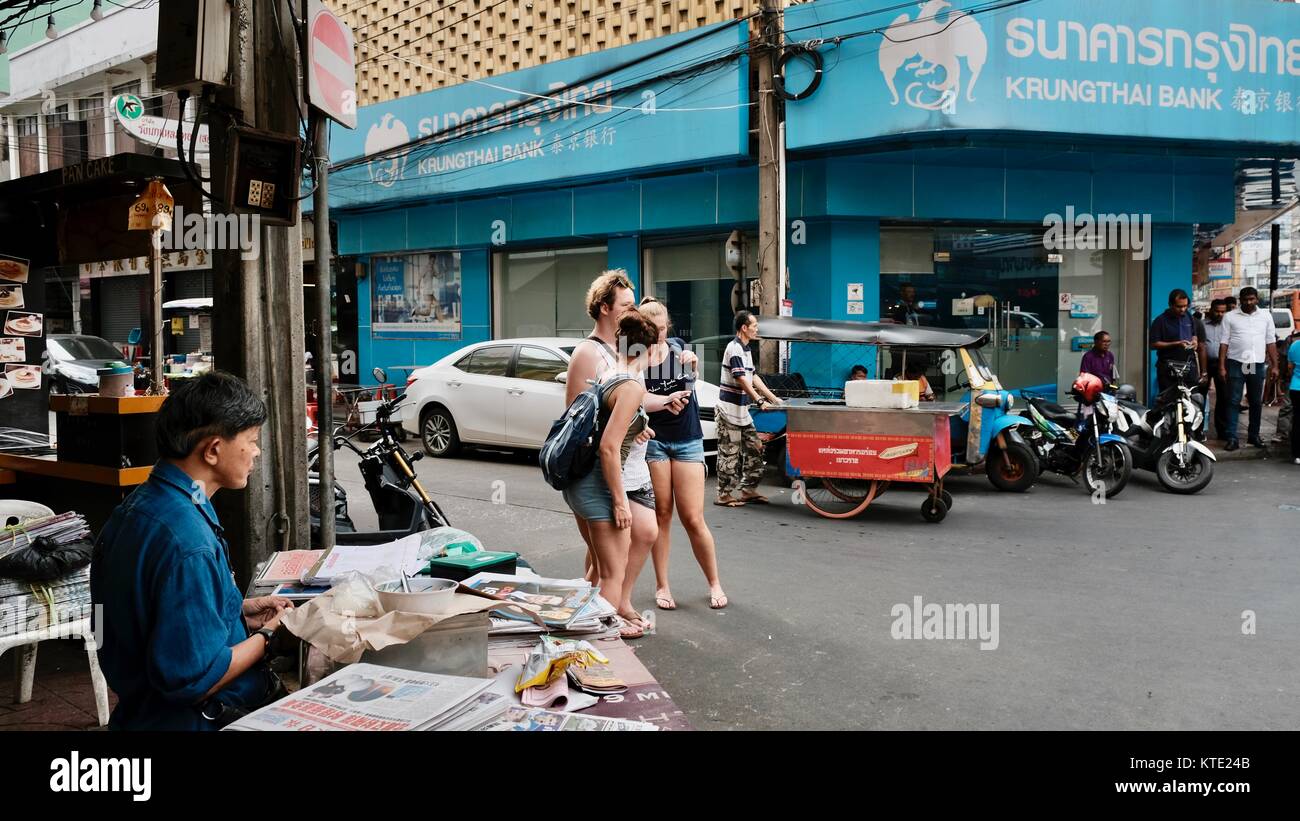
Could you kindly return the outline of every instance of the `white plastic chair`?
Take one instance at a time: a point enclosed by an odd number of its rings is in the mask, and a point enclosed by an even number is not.
[[[31,701],[39,642],[51,639],[81,638],[87,653],[92,684],[95,693],[97,717],[100,726],[106,725],[109,717],[108,688],[97,660],[97,647],[88,617],[75,622],[0,637],[0,656],[10,649],[21,648],[21,652],[15,657],[15,702],[21,704]],[[44,505],[20,500],[0,500],[0,527],[16,524],[28,519],[54,515],[54,511]]]

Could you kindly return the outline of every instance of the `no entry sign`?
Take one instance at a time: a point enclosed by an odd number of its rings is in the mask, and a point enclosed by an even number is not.
[[[357,123],[354,42],[352,31],[318,0],[309,2],[307,89],[309,103],[332,119],[348,128],[355,128]]]

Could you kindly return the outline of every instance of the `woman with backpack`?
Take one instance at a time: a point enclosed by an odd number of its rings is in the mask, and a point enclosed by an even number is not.
[[[677,607],[669,586],[668,568],[671,539],[670,528],[674,507],[691,543],[692,549],[709,586],[711,609],[727,607],[728,599],[720,583],[714,540],[704,518],[705,479],[706,475],[703,439],[698,403],[693,386],[698,356],[685,350],[683,340],[667,338],[670,323],[666,306],[653,297],[645,297],[640,306],[641,313],[655,323],[658,333],[650,369],[646,374],[646,389],[655,393],[684,381],[691,389],[689,405],[679,415],[664,411],[649,414],[655,437],[648,444],[647,459],[653,482],[658,528],[652,556],[656,579],[655,603],[662,610],[673,610]]]
[[[619,344],[612,365],[599,377],[598,454],[594,469],[564,489],[564,498],[574,514],[586,522],[594,556],[593,568],[603,595],[614,604],[624,622],[619,634],[625,638],[642,637],[646,626],[631,603],[631,590],[657,536],[654,495],[650,474],[645,462],[646,442],[640,435],[650,427],[644,404],[646,394],[642,376],[658,338],[658,327],[633,308],[618,319]]]

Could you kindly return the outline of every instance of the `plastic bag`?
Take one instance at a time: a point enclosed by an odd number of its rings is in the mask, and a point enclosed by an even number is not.
[[[0,560],[0,576],[31,582],[49,581],[60,578],[89,564],[91,560],[93,545],[90,540],[81,540],[61,545],[48,537],[40,536],[28,545],[6,553]]]
[[[398,571],[387,568],[377,568],[375,576],[370,576],[357,571],[351,571],[334,580],[331,585],[333,610],[337,613],[348,613],[357,618],[373,618],[381,616],[384,612],[374,588],[378,583],[400,576]]]
[[[421,545],[417,557],[420,561],[448,556],[457,556],[469,553],[484,551],[484,546],[472,533],[456,528],[444,526],[422,533]]]

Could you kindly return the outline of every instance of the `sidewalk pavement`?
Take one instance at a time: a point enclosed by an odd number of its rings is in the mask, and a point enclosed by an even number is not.
[[[94,695],[86,653],[81,639],[43,641],[39,644],[37,663],[31,702],[15,704],[13,687],[16,677],[18,650],[11,650],[0,657],[0,663],[15,671],[13,676],[0,677],[0,731],[19,730],[82,730],[99,729]],[[116,705],[117,697],[110,692],[110,711]]]
[[[1285,442],[1278,443],[1273,441],[1277,433],[1279,406],[1265,406],[1262,410],[1260,434],[1261,440],[1269,446],[1265,449],[1256,448],[1247,444],[1246,435],[1249,418],[1248,413],[1244,411],[1240,414],[1238,430],[1240,449],[1230,452],[1224,450],[1226,441],[1211,438],[1207,443],[1217,460],[1243,460],[1269,458],[1290,459],[1289,443]],[[1213,435],[1213,421],[1209,435]]]

